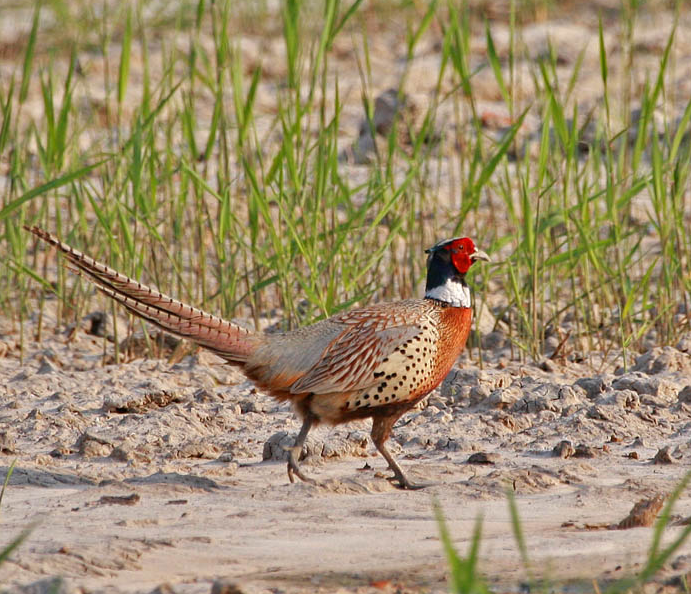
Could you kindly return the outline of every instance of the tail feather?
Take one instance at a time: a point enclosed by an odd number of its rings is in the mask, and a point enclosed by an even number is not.
[[[245,362],[261,341],[257,334],[216,316],[172,298],[134,280],[78,251],[39,227],[26,227],[30,232],[60,250],[71,264],[87,277],[99,290],[119,303],[136,316],[140,317],[169,333],[191,340],[211,350],[227,360],[240,363]]]

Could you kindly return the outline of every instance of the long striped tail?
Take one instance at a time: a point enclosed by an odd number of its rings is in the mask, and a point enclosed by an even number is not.
[[[167,332],[190,340],[212,351],[231,362],[244,363],[251,354],[262,341],[260,335],[223,319],[174,299],[132,279],[80,252],[39,227],[26,227],[27,230],[62,252],[69,262],[102,292],[124,306],[129,311]]]

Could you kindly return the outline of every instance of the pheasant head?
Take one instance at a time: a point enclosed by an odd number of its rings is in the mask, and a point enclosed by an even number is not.
[[[425,293],[425,297],[446,303],[454,307],[470,307],[471,305],[469,289],[465,281],[465,275],[473,264],[479,260],[491,261],[489,257],[484,251],[477,249],[473,241],[469,237],[444,239],[425,251],[428,255],[427,264],[427,277]]]

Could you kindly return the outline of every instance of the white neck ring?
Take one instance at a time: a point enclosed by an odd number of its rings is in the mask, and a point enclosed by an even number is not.
[[[458,307],[471,308],[471,299],[470,290],[468,286],[448,278],[445,283],[427,291],[425,295],[426,298],[432,299],[444,302],[454,307]]]

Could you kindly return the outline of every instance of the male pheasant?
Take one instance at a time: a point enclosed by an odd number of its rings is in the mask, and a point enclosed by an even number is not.
[[[124,306],[129,311],[168,332],[192,340],[238,366],[261,388],[280,400],[289,400],[303,423],[288,462],[288,476],[314,483],[300,471],[298,460],[309,430],[318,423],[338,424],[357,419],[373,418],[371,437],[378,450],[386,460],[399,487],[405,489],[420,488],[408,479],[385,445],[395,421],[441,383],[464,347],[471,328],[471,296],[464,277],[475,260],[489,260],[487,254],[476,248],[470,238],[454,238],[441,241],[428,250],[425,298],[378,304],[341,313],[310,326],[287,332],[264,334],[250,331],[160,293],[79,252],[42,229],[34,227],[27,230],[62,251],[67,259],[104,293]]]

